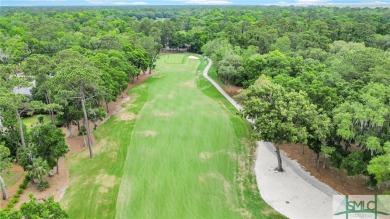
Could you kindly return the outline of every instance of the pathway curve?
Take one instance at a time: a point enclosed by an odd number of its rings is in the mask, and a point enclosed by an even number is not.
[[[305,218],[309,219],[318,218],[332,218],[332,195],[337,195],[338,193],[328,186],[306,172],[301,167],[297,162],[290,159],[283,155],[282,158],[285,172],[280,173],[274,170],[277,163],[276,156],[272,143],[266,142],[258,141],[257,155],[255,167],[256,178],[259,190],[262,197],[269,205],[282,214],[290,218]],[[208,72],[212,65],[212,59],[206,58],[209,62],[203,73],[204,77],[211,82],[222,95],[238,110],[244,109],[224,91],[213,79],[208,76]],[[249,118],[247,122],[254,123]]]

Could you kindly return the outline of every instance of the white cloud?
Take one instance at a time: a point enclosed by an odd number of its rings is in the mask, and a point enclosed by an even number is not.
[[[113,2],[114,5],[148,5],[148,4],[147,2],[143,2],[139,1],[140,2]]]
[[[314,4],[323,3],[330,2],[327,0],[297,0],[298,3],[303,4]]]
[[[89,3],[94,4],[105,4],[109,3],[109,2],[102,0],[85,0]]]
[[[227,5],[232,4],[234,3],[229,1],[223,0],[177,0],[177,2],[181,2],[186,4],[190,4],[207,5]]]

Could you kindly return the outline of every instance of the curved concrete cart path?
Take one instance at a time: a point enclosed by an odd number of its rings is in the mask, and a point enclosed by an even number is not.
[[[282,214],[290,218],[305,218],[309,219],[318,218],[332,218],[332,195],[337,195],[338,193],[328,186],[315,178],[302,169],[298,163],[282,155],[283,165],[285,171],[281,173],[273,170],[277,165],[276,155],[274,151],[274,146],[269,142],[261,142],[257,142],[258,147],[255,168],[256,177],[259,190],[262,197],[269,205]],[[233,106],[239,110],[244,109],[235,101],[212,79],[207,75],[212,63],[211,59],[207,58],[209,62],[203,73],[204,77],[212,83],[216,88]],[[251,123],[253,121],[247,120]]]

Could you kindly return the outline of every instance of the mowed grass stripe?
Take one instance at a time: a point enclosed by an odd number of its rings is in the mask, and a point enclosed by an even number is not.
[[[67,159],[67,165],[69,166],[70,178],[69,185],[61,202],[69,214],[70,218],[115,218],[116,201],[118,196],[120,181],[123,174],[123,167],[131,137],[131,134],[135,124],[135,120],[118,120],[117,116],[113,116],[103,125],[99,127],[94,133],[97,142],[93,148],[95,155],[93,159],[88,159],[88,150],[85,150],[80,153],[70,155]],[[136,115],[141,109],[148,96],[147,84],[134,88],[135,93],[131,94],[131,99],[130,103],[125,104],[126,112],[130,112]]]
[[[167,64],[188,55],[174,54],[169,55],[161,56],[157,63],[157,71],[160,75],[158,80],[149,81],[150,89],[148,101],[144,106],[136,123],[127,156],[117,204],[117,218],[237,218],[241,215],[233,209],[239,209],[238,196],[234,184],[235,161],[234,156],[235,134],[231,124],[229,116],[219,104],[205,95],[197,88],[196,81],[197,77],[196,72],[200,61],[187,58],[182,65],[173,65]]]
[[[200,60],[188,59],[189,54],[160,55],[156,68],[157,75],[150,78],[142,84],[130,90],[131,102],[124,105],[125,110],[111,118],[94,133],[97,141],[94,147],[95,156],[92,160],[88,159],[88,151],[71,155],[67,161],[70,168],[70,184],[61,203],[67,210],[71,218],[250,218],[274,218],[280,216],[259,197],[253,173],[253,155],[255,147],[250,139],[251,127],[237,112],[200,73],[206,65],[206,60],[200,56]],[[180,63],[182,59],[183,64],[168,64],[167,61]]]

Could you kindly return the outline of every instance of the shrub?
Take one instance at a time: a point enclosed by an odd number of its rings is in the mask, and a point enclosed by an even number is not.
[[[13,210],[12,209],[16,203],[18,203],[20,197],[23,192],[27,187],[29,180],[30,179],[28,175],[26,175],[23,181],[19,186],[18,190],[17,191],[13,198],[10,200],[8,204],[4,210],[7,211]]]
[[[346,170],[348,176],[354,176],[360,174],[361,174],[365,171],[367,166],[366,162],[364,162],[364,154],[361,152],[352,152],[345,158],[343,160],[341,164],[341,168]]]
[[[40,115],[36,118],[38,119],[38,123],[43,124],[44,122],[44,116],[42,115]]]
[[[50,187],[50,185],[48,181],[44,180],[40,182],[39,182],[38,186],[38,190],[41,191],[45,190],[45,189]]]

